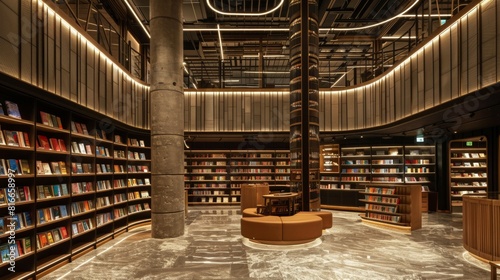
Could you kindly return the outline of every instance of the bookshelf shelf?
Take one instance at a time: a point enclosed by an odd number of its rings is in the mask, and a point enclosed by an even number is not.
[[[21,119],[0,114],[0,155],[0,191],[5,192],[9,176],[6,171],[15,161],[19,171],[15,177],[20,200],[16,202],[16,211],[25,215],[19,218],[22,227],[16,229],[16,238],[26,243],[24,249],[21,245],[16,268],[17,273],[8,275],[13,277],[28,276],[35,278],[53,266],[64,261],[70,261],[80,251],[79,246],[84,243],[85,249],[94,247],[99,237],[113,238],[117,233],[116,229],[128,229],[131,224],[150,220],[150,210],[143,208],[149,207],[151,190],[150,179],[151,153],[149,132],[124,125],[118,122],[113,123],[113,131],[107,131],[105,135],[99,130],[101,118],[95,116],[95,112],[83,109],[74,112],[68,109],[74,107],[47,103],[34,97],[25,98],[9,92],[0,92],[0,102],[5,110],[5,100],[17,103]],[[42,222],[39,217],[39,210],[50,209],[62,205],[66,207],[67,215]],[[114,195],[132,193],[147,191],[149,196],[113,204]],[[72,235],[72,225],[81,220],[92,222],[91,227],[77,234]],[[125,171],[121,174],[105,173],[97,170],[97,165],[111,168],[114,164],[122,165]],[[122,144],[115,144],[113,140],[115,135],[120,135],[122,140],[127,142],[129,138],[140,140],[145,147]],[[82,201],[91,201],[93,206],[83,212],[72,212],[71,206]],[[112,153],[116,150],[124,150],[125,157],[131,151],[135,158],[118,158]],[[111,204],[98,208],[94,207],[97,200],[107,196]],[[140,179],[143,183],[130,189],[125,186],[128,179]],[[0,202],[0,217],[8,217],[8,205]],[[0,248],[7,246],[7,233],[0,231]],[[89,184],[87,188],[73,193],[72,184]],[[139,203],[144,211],[128,212],[128,208]],[[125,183],[122,188],[114,188],[113,181],[123,179]],[[127,172],[128,166],[136,170],[148,170],[148,172]],[[115,219],[114,211],[122,206],[121,214]],[[72,150],[74,141],[77,145],[77,150]],[[107,223],[97,225],[98,219]],[[1,272],[0,278],[5,277],[5,272]],[[142,157],[136,159],[134,152]],[[77,122],[82,130],[78,132]],[[61,104],[68,101],[62,100]]]
[[[389,224],[391,228],[402,230],[414,230],[422,228],[421,207],[421,191],[422,189],[420,185],[388,184],[372,184],[365,184],[365,190],[361,193],[366,197],[360,200],[365,203],[365,213],[360,216],[363,221],[368,221],[377,225]]]
[[[450,203],[450,208],[451,212],[456,213],[462,212],[462,196],[465,194],[472,194],[486,197],[488,190],[488,169],[487,148],[487,138],[483,136],[478,137],[453,140],[449,142],[449,181]]]

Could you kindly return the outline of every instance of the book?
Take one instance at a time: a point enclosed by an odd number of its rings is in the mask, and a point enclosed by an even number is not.
[[[38,141],[40,148],[42,148],[46,150],[51,150],[51,149],[48,138],[46,136],[42,135],[38,135]]]
[[[48,114],[46,112],[40,111],[41,123],[48,126],[49,124],[48,118]]]
[[[18,162],[20,163],[20,167],[22,174],[31,174],[31,171],[29,163],[27,159],[22,159]]]
[[[0,101],[0,115],[5,115],[5,113],[3,107],[3,105]]]
[[[42,161],[38,160],[36,162],[36,166],[37,174],[40,175],[44,175],[45,173],[44,174],[44,170],[43,166]]]
[[[16,159],[9,159],[7,160],[8,166],[8,168],[13,171],[12,172],[16,174],[20,174],[19,171],[17,161]]]
[[[77,133],[83,134],[83,130],[81,124],[82,123],[75,122],[76,130]]]
[[[50,138],[49,140],[50,144],[52,150],[57,151],[61,151],[59,144],[59,143],[58,139],[54,138]]]
[[[17,137],[14,137],[14,134],[15,132],[8,130],[3,130],[4,134],[6,143],[8,146],[19,146],[19,144],[16,140]]]
[[[1,129],[1,125],[0,127],[0,145],[6,145],[6,143],[4,135],[2,130]]]
[[[60,170],[62,175],[63,174],[68,174],[67,171],[66,166],[64,161],[60,161],[59,164]]]
[[[60,227],[59,230],[60,230],[62,239],[64,239],[68,237],[68,235],[66,227],[62,226],[64,227]]]
[[[62,151],[66,152],[67,150],[65,143],[63,139],[58,139],[58,143],[61,151]]]
[[[31,239],[30,237],[27,237],[23,238],[21,242],[22,242],[23,250],[25,254],[26,254],[32,251],[33,250],[31,244]]]
[[[81,154],[86,154],[86,151],[84,143],[79,143],[79,150]]]
[[[47,175],[51,175],[52,173],[50,166],[48,162],[43,162],[42,165],[44,174],[43,172],[43,174]]]
[[[0,175],[7,175],[8,173],[5,160],[4,159],[0,159]]]
[[[61,169],[60,171],[59,163],[57,162],[52,162],[50,163],[53,171],[53,174],[61,174]]]
[[[58,116],[56,117],[57,125],[57,126],[59,129],[63,129],[62,121],[60,117]]]
[[[21,116],[17,103],[16,103],[9,101],[6,100],[5,103],[7,115],[14,118],[18,118],[21,119]]]

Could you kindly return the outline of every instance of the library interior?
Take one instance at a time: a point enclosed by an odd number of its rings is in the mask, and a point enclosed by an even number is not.
[[[500,272],[500,17],[500,0],[181,0],[0,0],[0,203],[0,279],[464,279],[497,279]]]

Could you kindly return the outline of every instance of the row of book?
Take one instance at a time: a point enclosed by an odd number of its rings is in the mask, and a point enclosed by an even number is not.
[[[227,188],[228,184],[209,183],[208,183],[198,183],[194,184],[186,184],[186,188]]]
[[[365,209],[368,210],[378,211],[383,212],[392,213],[396,213],[397,211],[397,206],[389,206],[374,204],[367,203],[365,206]]]
[[[4,234],[10,231],[15,230],[19,230],[28,227],[32,226],[33,224],[31,217],[31,214],[28,212],[22,212],[18,213],[13,214],[15,215],[10,216],[0,217],[0,234]],[[11,225],[15,225],[13,227],[9,226]]]
[[[140,178],[129,178],[127,182],[128,187],[138,186],[149,185],[150,183],[150,179],[148,178],[144,178],[144,180]]]
[[[17,239],[14,244],[10,244],[6,243],[0,245],[0,251],[1,259],[2,263],[11,261],[10,256],[11,258],[11,252],[13,252],[13,258],[17,258],[34,251],[33,250],[31,243],[31,237],[25,237],[23,238]]]
[[[61,118],[58,116],[41,111],[40,110],[41,123],[48,126],[56,128],[63,129]]]
[[[80,221],[72,223],[72,234],[73,236],[85,232],[94,228],[94,226],[92,220],[93,219],[85,219]]]
[[[451,175],[451,178],[464,177],[480,177],[485,178],[487,177],[487,173],[486,172],[480,173],[472,172],[474,173],[459,173],[453,172],[449,175]]]
[[[128,199],[131,200],[143,198],[149,198],[149,192],[145,190],[140,192],[139,191],[131,192],[128,193]]]
[[[144,140],[140,140],[133,138],[128,138],[128,145],[130,146],[141,147],[145,147],[145,143]]]
[[[128,208],[129,213],[134,213],[147,210],[151,210],[150,209],[149,203],[145,203],[141,204],[129,205]]]
[[[102,197],[98,197],[96,200],[96,208],[100,208],[104,207],[112,205],[111,204],[111,202],[110,197],[106,196]]]
[[[86,201],[81,201],[73,202],[71,205],[72,215],[74,215],[86,212],[93,210],[95,208],[93,200],[84,200]]]
[[[93,155],[92,150],[92,146],[83,142],[79,142],[73,141],[71,143],[71,152],[74,154]]]
[[[71,121],[71,130],[72,132],[87,135],[89,135],[89,132],[85,123],[75,122],[76,121]]]
[[[400,198],[398,197],[385,197],[379,196],[365,195],[365,199],[368,201],[373,202],[378,202],[394,204],[399,204],[400,200]]]
[[[65,239],[69,238],[68,232],[66,226],[62,226],[51,230],[39,233],[37,233],[36,237],[37,249],[40,249],[58,242]]]
[[[43,135],[38,135],[37,138],[38,139],[37,144],[37,149],[52,151],[57,151],[66,152],[67,150],[66,145],[64,140],[60,138],[53,138],[55,137],[48,138],[47,136]]]
[[[14,202],[24,202],[31,201],[34,199],[31,195],[30,189],[29,186],[19,186],[14,188]],[[7,188],[4,188],[0,189],[0,205],[4,205],[9,203],[9,201],[12,202],[12,194],[10,197],[8,192],[9,192]]]
[[[111,157],[110,153],[108,148],[103,146],[96,146],[96,156],[107,157]]]
[[[0,145],[4,145],[16,147],[20,147],[29,148],[31,147],[30,143],[30,139],[28,133],[26,132],[20,131],[2,130],[0,125]]]
[[[75,182],[71,183],[72,188],[72,194],[81,194],[91,192],[95,191],[94,190],[93,183],[89,181],[87,182]]]
[[[370,193],[385,194],[391,194],[389,195],[395,194],[395,188],[385,187],[366,187],[365,190],[366,193]]]
[[[128,151],[128,159],[133,160],[146,160],[146,156],[145,153],[140,152],[136,152]]]
[[[19,175],[27,175],[32,174],[29,162],[27,159],[0,159],[0,175],[8,175],[10,171],[12,174]]]
[[[195,166],[225,166],[227,163],[224,161],[192,161],[190,165]],[[185,164],[186,166],[186,161]]]
[[[36,186],[37,194],[37,199],[46,199],[56,197],[66,196],[69,195],[68,190],[67,184],[63,183],[63,184],[42,185],[38,185]]]
[[[455,162],[451,165],[454,167],[487,167],[486,162]]]
[[[367,215],[368,218],[375,219],[385,221],[389,221],[393,222],[398,223],[401,221],[401,217],[400,216],[396,216],[381,214],[370,212],[365,214]]]
[[[67,167],[66,169],[66,164],[64,161],[60,161],[56,162],[57,161],[51,162],[43,162],[39,160],[36,161],[36,166],[37,174],[40,175],[53,175],[57,174],[64,175],[68,174]]]
[[[452,158],[485,158],[486,156],[486,154],[484,153],[452,153]]]
[[[37,224],[42,224],[60,219],[68,216],[66,205],[57,205],[59,206],[54,206],[46,208],[41,209],[37,209]]]
[[[2,102],[0,102],[0,115],[6,115],[10,117],[21,119],[22,119],[17,103],[11,101],[5,100],[5,110],[4,110]]]

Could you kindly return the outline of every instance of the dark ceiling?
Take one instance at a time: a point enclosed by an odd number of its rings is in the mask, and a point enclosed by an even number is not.
[[[214,87],[237,88],[288,87],[289,80],[288,51],[288,1],[280,0],[183,0],[184,32],[184,59],[189,75],[185,82],[187,87],[192,88],[194,83],[198,88]],[[398,61],[403,60],[413,48],[448,19],[471,1],[447,0],[443,1],[433,0],[318,0],[320,25],[320,74],[322,88],[340,87],[357,84],[378,75]],[[147,29],[149,17],[149,0],[129,0]],[[147,37],[134,18],[129,13],[129,25],[137,38],[142,41],[147,41]],[[221,29],[220,42],[217,27]],[[250,14],[261,14],[256,17]],[[110,0],[121,2],[126,0]]]

